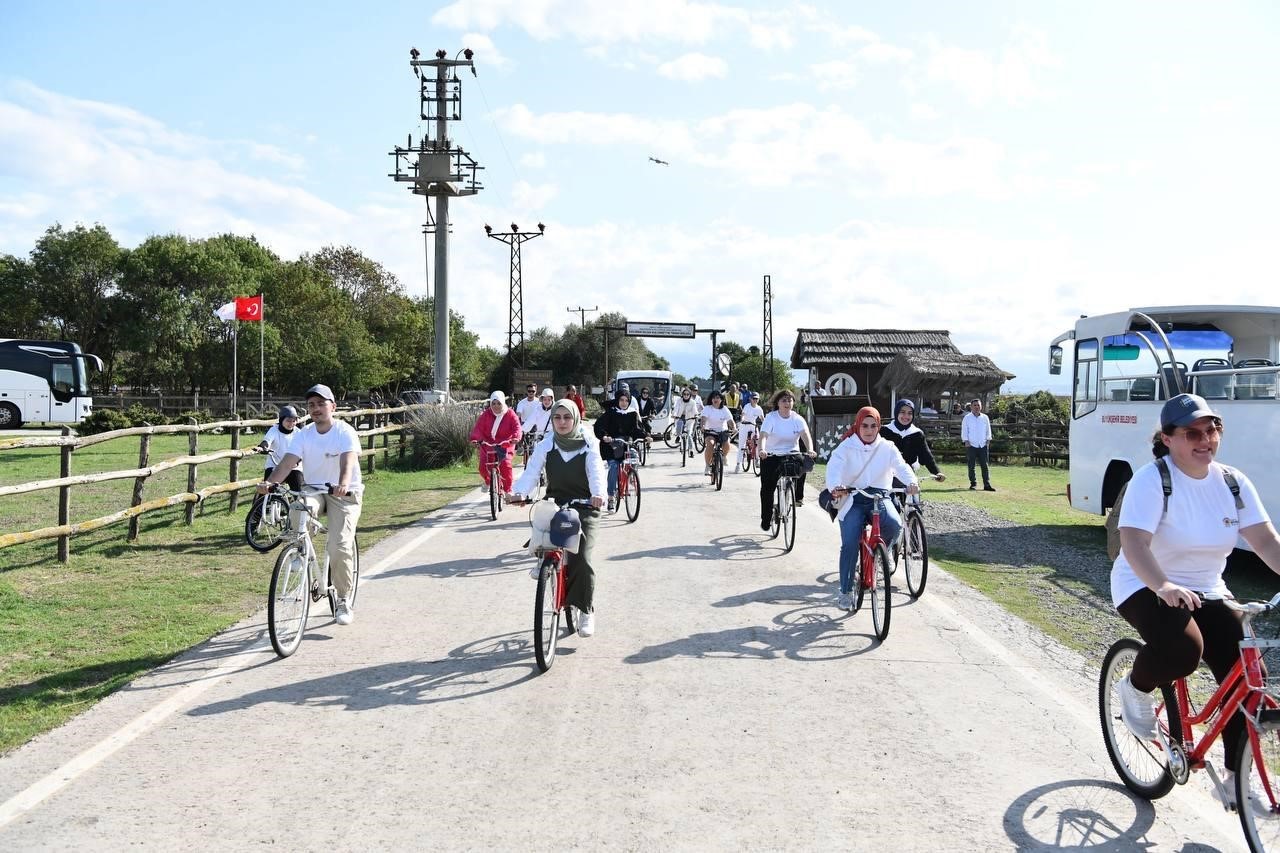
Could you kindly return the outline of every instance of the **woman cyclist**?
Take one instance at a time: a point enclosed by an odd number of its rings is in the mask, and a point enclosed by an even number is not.
[[[1180,394],[1166,402],[1161,411],[1161,429],[1152,440],[1156,461],[1139,469],[1128,483],[1119,518],[1121,550],[1111,569],[1112,599],[1121,616],[1137,629],[1145,645],[1137,654],[1131,674],[1119,683],[1122,720],[1137,738],[1155,740],[1156,720],[1151,692],[1193,672],[1202,658],[1220,683],[1239,658],[1238,645],[1243,636],[1240,618],[1220,601],[1202,601],[1199,593],[1231,594],[1222,580],[1227,558],[1241,537],[1272,570],[1280,573],[1280,541],[1252,482],[1241,471],[1230,469],[1239,491],[1238,504],[1222,466],[1214,460],[1222,442],[1222,420],[1199,395]],[[1228,760],[1245,743],[1245,718],[1238,713],[1227,725],[1222,736]],[[1236,790],[1233,778],[1224,780],[1226,791]],[[1166,495],[1162,477],[1167,476],[1172,490]]]
[[[701,424],[705,438],[704,447],[705,475],[710,475],[712,454],[718,449],[721,454],[722,462],[727,466],[728,449],[734,424],[732,413],[725,404],[724,395],[719,390],[713,390],[708,397],[708,403],[700,412]]]
[[[905,461],[895,445],[880,435],[881,425],[879,411],[866,405],[858,413],[854,421],[855,435],[842,441],[832,453],[827,465],[826,486],[834,500],[847,496],[851,487],[888,495],[895,477],[906,485],[908,494],[918,493],[918,482],[912,469]],[[851,499],[844,500],[837,515],[841,536],[839,563],[839,591],[837,607],[844,610],[852,610],[852,585],[859,556],[862,532],[873,510],[873,499],[855,493]],[[900,518],[891,500],[881,501],[880,529],[883,540],[891,546],[901,530]]]
[[[612,445],[614,439],[644,439],[645,431],[638,412],[632,409],[630,392],[622,385],[612,407],[594,422],[594,432],[601,442],[600,455],[608,460],[608,512],[614,512],[616,508],[616,496],[618,488],[620,466],[625,456],[625,448],[620,445]]]
[[[771,409],[760,428],[761,480],[760,500],[761,508],[761,529],[767,531],[771,529],[775,490],[783,460],[787,456],[799,453],[803,442],[806,455],[812,458],[816,455],[815,445],[805,420],[793,412],[795,399],[794,394],[787,388],[776,391],[770,400]],[[794,491],[795,505],[803,505],[805,475],[804,471],[795,480]]]
[[[597,509],[604,504],[605,478],[598,446],[584,432],[579,411],[574,400],[566,398],[553,404],[551,417],[552,431],[536,444],[528,465],[508,498],[513,505],[523,503],[525,495],[537,488],[542,471],[546,472],[546,496],[561,502],[590,499],[592,508]],[[578,609],[578,634],[583,637],[591,637],[596,629],[593,603],[595,576],[591,561],[596,529],[596,512],[580,512],[581,536],[578,552],[566,555],[566,603]],[[532,573],[535,577],[538,569],[535,565]]]
[[[758,392],[749,392],[742,410],[741,420],[739,424],[739,437],[738,441],[740,461],[740,470],[744,471],[749,468],[752,460],[746,457],[750,435],[758,429],[765,415],[759,404],[760,396]]]
[[[513,481],[513,472],[511,459],[515,446],[522,434],[519,418],[506,404],[505,393],[496,389],[490,396],[488,406],[479,416],[469,438],[471,444],[480,445],[486,443],[500,445],[507,451],[499,463],[500,484],[504,492],[509,492]],[[479,454],[479,471],[485,487],[489,488],[489,470],[488,463],[490,448],[483,448]]]
[[[673,403],[672,414],[675,424],[676,443],[678,448],[682,446],[679,439],[683,433],[692,429],[692,425],[701,414],[701,407],[693,401],[692,391],[688,388],[681,390],[679,399]]]
[[[554,402],[554,393],[550,388],[542,389],[540,397],[540,405],[536,408],[527,408],[521,420],[522,433],[527,434],[527,440],[536,441],[535,435],[540,436],[549,431],[551,410]]]
[[[913,423],[915,408],[913,402],[908,399],[903,399],[898,402],[894,419],[880,428],[880,435],[895,444],[909,466],[923,465],[941,483],[945,478],[937,465],[923,431]],[[844,438],[850,437],[854,431],[852,427],[845,433]],[[899,483],[895,481],[894,486],[899,487]]]

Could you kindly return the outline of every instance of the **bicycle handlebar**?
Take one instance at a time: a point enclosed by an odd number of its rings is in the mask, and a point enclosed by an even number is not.
[[[1248,602],[1239,602],[1234,599],[1218,593],[1198,593],[1203,601],[1221,601],[1231,610],[1245,614],[1251,617],[1280,608],[1280,593],[1276,594],[1273,598],[1265,602],[1252,601]]]

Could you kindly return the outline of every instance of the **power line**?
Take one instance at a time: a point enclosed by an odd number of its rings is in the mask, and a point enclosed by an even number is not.
[[[580,313],[581,323],[585,329],[585,313],[590,312],[596,312],[599,310],[597,306],[591,308],[579,307],[565,309],[570,313]]]

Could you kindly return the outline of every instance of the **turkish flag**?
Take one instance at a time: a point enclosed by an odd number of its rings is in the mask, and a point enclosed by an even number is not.
[[[263,295],[249,297],[237,297],[235,301],[235,316],[236,320],[254,322],[263,320]]]

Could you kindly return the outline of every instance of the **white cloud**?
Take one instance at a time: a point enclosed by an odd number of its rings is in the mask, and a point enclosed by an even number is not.
[[[522,155],[519,160],[520,165],[527,168],[538,169],[546,168],[546,158],[543,152],[530,152]]]
[[[909,109],[909,113],[912,118],[919,121],[933,121],[940,117],[940,112],[931,105],[923,103],[912,103]]]
[[[686,54],[672,61],[659,65],[657,70],[660,75],[670,79],[693,82],[711,78],[723,78],[727,76],[728,66],[724,59],[694,52]]]
[[[857,84],[859,78],[856,66],[851,62],[836,60],[811,65],[810,70],[820,91],[842,90],[852,88]]]
[[[928,40],[929,54],[922,73],[930,83],[950,85],[972,104],[983,107],[995,102],[1013,105],[1024,104],[1043,95],[1045,91],[1039,79],[1042,71],[1060,66],[1060,60],[1049,48],[1045,34],[1020,27],[1014,31],[1010,42],[995,55],[980,51],[940,44],[934,39]]]
[[[437,11],[431,20],[434,25],[456,29],[491,31],[504,26],[517,27],[539,41],[566,38],[595,45],[623,42],[633,43],[667,41],[684,44],[704,44],[716,39],[728,39],[745,32],[750,45],[761,50],[787,49],[793,45],[792,25],[796,10],[748,10],[718,3],[687,0],[511,0],[460,0]]]
[[[502,71],[511,66],[511,60],[500,51],[489,36],[479,33],[469,32],[462,37],[461,43],[474,51],[474,62],[481,67],[492,67]]]
[[[914,57],[913,51],[883,42],[878,41],[860,48],[856,51],[856,55],[859,59],[871,64],[886,64],[895,63],[904,64],[910,62]]]
[[[511,192],[511,201],[515,210],[533,212],[545,209],[548,205],[560,193],[557,185],[553,183],[534,185],[520,179],[514,185]]]

